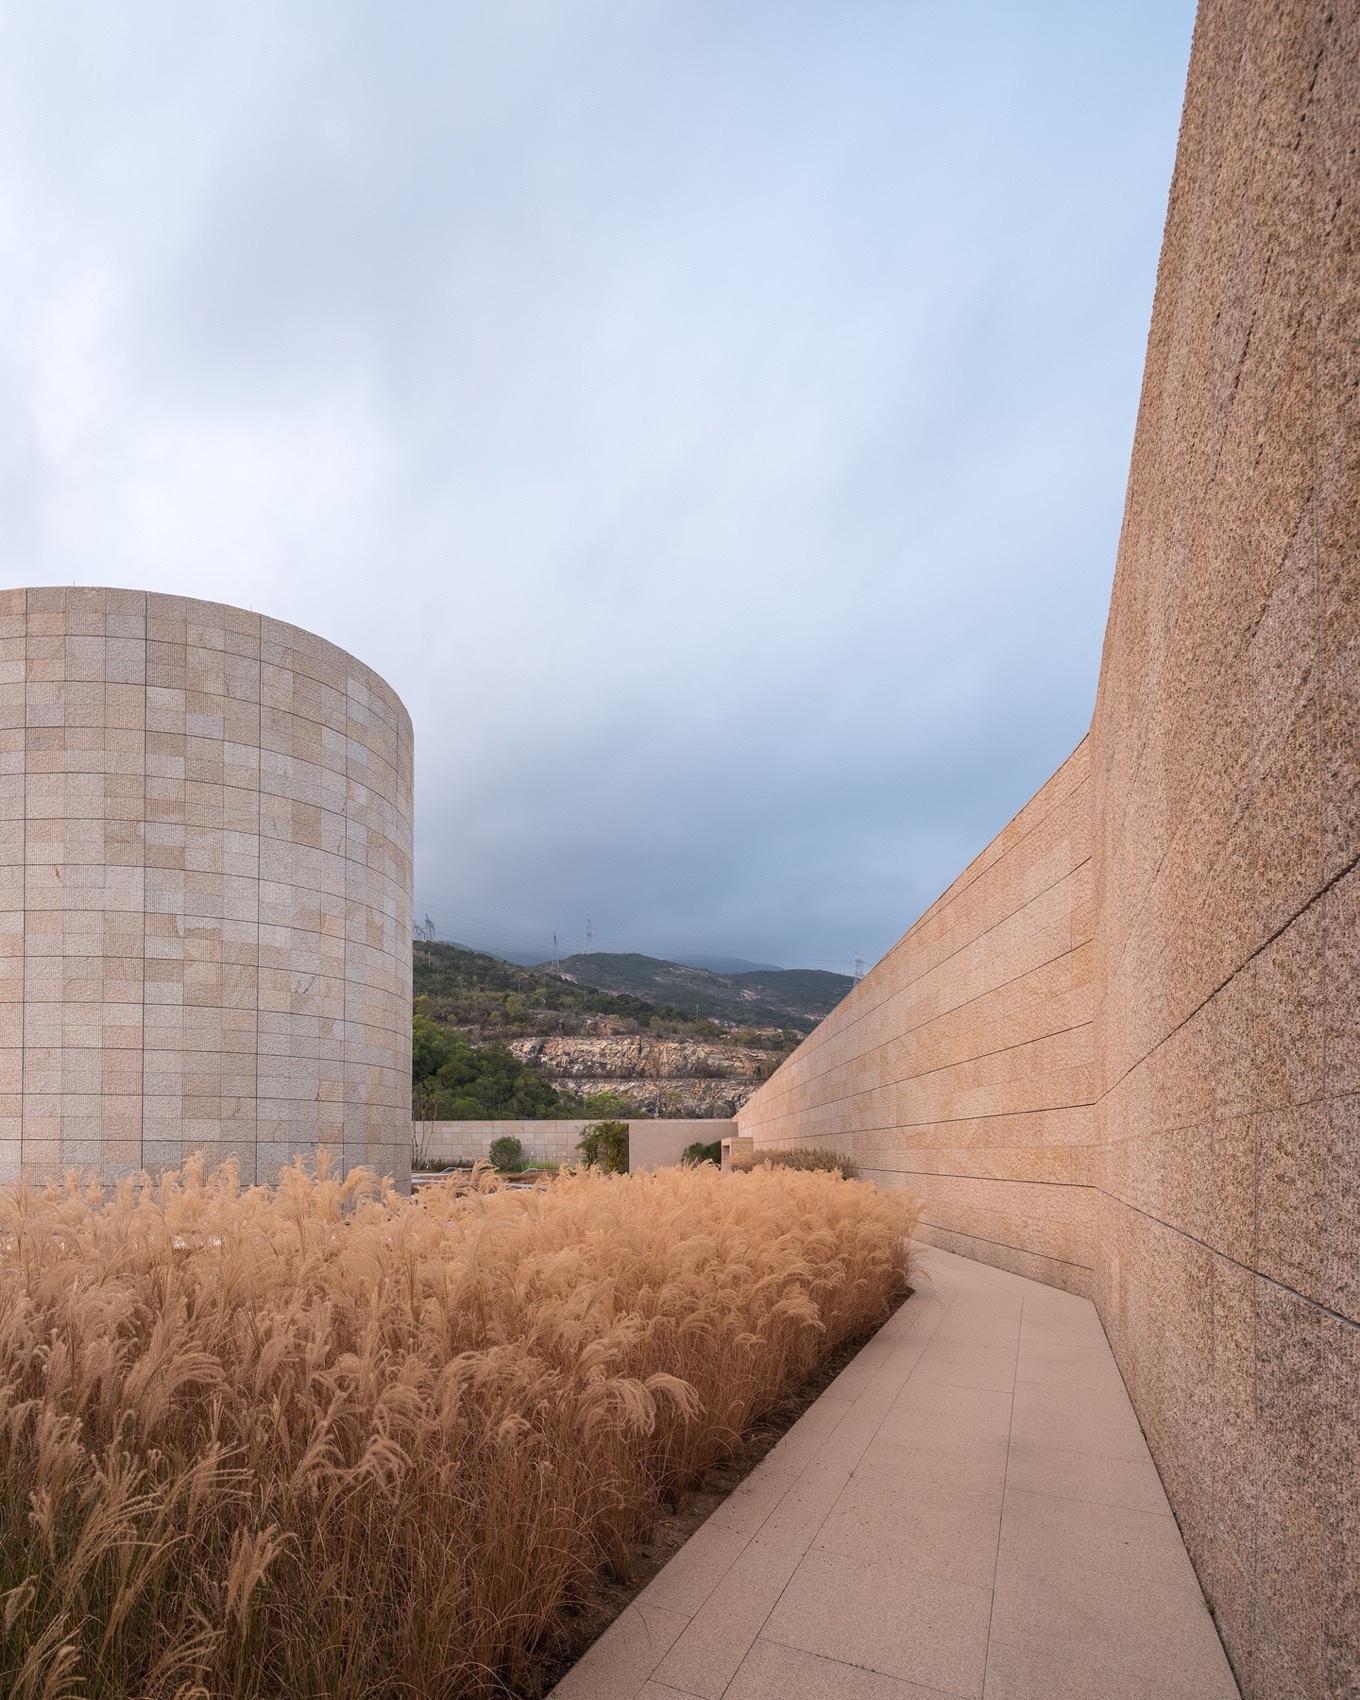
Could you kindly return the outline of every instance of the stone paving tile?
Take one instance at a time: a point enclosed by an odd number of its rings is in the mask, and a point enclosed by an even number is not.
[[[658,1679],[694,1693],[703,1700],[720,1700],[805,1555],[803,1551],[757,1537],[687,1626],[654,1670]]]
[[[1018,1489],[1008,1479],[996,1565],[997,1587],[1000,1591],[1011,1563],[1021,1568],[1042,1554],[1048,1576],[1097,1574],[1135,1587],[1145,1581],[1179,1586],[1192,1596],[1199,1593],[1193,1570],[1176,1534],[1170,1510],[1138,1510]]]
[[[1007,1421],[988,1417],[941,1412],[912,1406],[896,1406],[880,1426],[873,1443],[874,1450],[880,1452],[903,1445],[935,1451],[947,1456],[967,1456],[977,1459],[980,1467],[1004,1470],[1011,1428]]]
[[[942,1691],[903,1681],[887,1675],[778,1644],[763,1638],[758,1639],[726,1692],[723,1700],[954,1700]]]
[[[1086,1301],[932,1248],[918,1291],[554,1690],[554,1700],[1089,1700],[1233,1700],[1236,1688],[1095,1311]]]
[[[1002,1493],[975,1490],[970,1472],[940,1472],[938,1454],[917,1453],[915,1469],[910,1467],[911,1454],[904,1449],[895,1459],[892,1480],[884,1481],[877,1470],[856,1472],[827,1519],[814,1545],[847,1556],[871,1554],[878,1559],[919,1569],[924,1573],[987,1588],[992,1585],[1001,1520]]]
[[[1011,1438],[1006,1475],[1007,1485],[1017,1490],[1043,1493],[1143,1511],[1166,1510],[1165,1492],[1150,1456],[1130,1458],[1109,1457]]]
[[[552,1690],[553,1700],[637,1700],[660,1660],[690,1620],[686,1616],[656,1608],[640,1596],[614,1622],[607,1632]]]
[[[916,1565],[890,1563],[876,1558],[852,1557],[818,1548],[807,1554],[773,1611],[765,1631],[770,1639],[830,1658],[961,1696],[982,1697],[992,1589],[929,1574]]]
[[[1147,1454],[1146,1441],[1125,1392],[1120,1388],[1071,1386],[1057,1388],[1037,1382],[1016,1382],[1011,1429],[1013,1439],[1108,1457],[1139,1459]]]
[[[947,1342],[934,1347],[927,1362],[918,1365],[916,1376],[948,1381],[957,1386],[1010,1394],[1017,1377],[1017,1355],[1014,1347],[976,1348]]]
[[[1012,1388],[992,1389],[961,1385],[932,1362],[923,1361],[897,1400],[894,1408],[896,1412],[920,1411],[952,1418],[961,1417],[995,1423],[999,1426],[1009,1427],[1012,1403]]]
[[[826,1439],[854,1408],[856,1400],[829,1396],[829,1389],[771,1449],[762,1462],[775,1471],[799,1470],[819,1452]]]
[[[895,1348],[891,1342],[882,1340],[881,1332],[842,1370],[826,1389],[826,1396],[853,1399],[863,1391],[886,1364],[893,1359]]]
[[[719,1523],[711,1516],[685,1543],[650,1584],[647,1592],[649,1603],[693,1618],[751,1543],[751,1531],[731,1521]]]
[[[1103,1337],[1099,1340],[1034,1341],[1022,1335],[1018,1348],[1017,1378],[1027,1380],[1061,1380],[1065,1372],[1087,1375],[1099,1375],[1101,1365],[1108,1365],[1108,1372],[1118,1377],[1122,1386],[1122,1377],[1107,1350],[1107,1343]]]
[[[757,1532],[784,1495],[797,1480],[800,1472],[790,1469],[769,1467],[768,1455],[761,1467],[745,1478],[712,1514],[703,1527],[714,1525],[738,1527],[749,1537]]]
[[[1202,1599],[1188,1597],[1183,1590],[1152,1585],[1125,1588],[1107,1576],[1068,1577],[1060,1587],[1043,1577],[998,1582],[988,1655],[985,1700],[1090,1700],[1112,1696],[1132,1700],[1239,1700],[1237,1688]]]

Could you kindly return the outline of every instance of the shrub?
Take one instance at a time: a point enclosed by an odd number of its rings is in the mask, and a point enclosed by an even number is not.
[[[720,1164],[722,1156],[721,1140],[709,1143],[695,1142],[686,1147],[681,1156],[681,1163],[688,1165],[706,1163]]]
[[[288,1168],[275,1188],[241,1189],[230,1168],[205,1177],[198,1161],[161,1180],[0,1192],[0,1692],[14,1700],[79,1693],[88,1700],[273,1697],[467,1697],[533,1690],[535,1666],[591,1573],[624,1560],[667,1496],[694,1479],[839,1342],[875,1322],[904,1285],[911,1210],[901,1195],[768,1168],[737,1182],[706,1167],[621,1177],[579,1172],[540,1192],[439,1184],[408,1200],[367,1175]]]
[[[599,1167],[610,1173],[627,1173],[629,1158],[629,1128],[626,1122],[605,1120],[596,1123],[584,1130],[576,1146],[586,1167],[592,1168]]]
[[[524,1148],[520,1139],[513,1135],[505,1134],[492,1140],[489,1147],[489,1160],[497,1171],[513,1170],[522,1165],[524,1158]]]
[[[806,1171],[836,1172],[848,1179],[857,1178],[859,1171],[856,1162],[846,1155],[823,1149],[794,1147],[765,1149],[734,1158],[730,1166],[736,1172],[747,1172],[760,1167],[778,1167]]]

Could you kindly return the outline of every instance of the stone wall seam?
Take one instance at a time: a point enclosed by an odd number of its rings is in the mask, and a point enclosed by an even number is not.
[[[946,1223],[935,1223],[922,1219],[919,1225],[954,1239],[965,1239],[978,1244],[987,1244],[1044,1262],[1060,1263],[1087,1274],[1094,1273],[1094,1266],[1062,1258],[1051,1252],[1041,1252],[1015,1242],[990,1240],[982,1236],[975,1235]]]
[[[967,884],[954,883],[922,913],[913,927],[919,927],[928,922],[946,915],[955,904],[971,893],[995,864],[990,862],[987,868],[980,869]],[[1092,860],[1091,856],[1087,855],[1049,885],[1033,895],[1028,901],[1034,902],[1061,886],[1064,880],[1071,878],[1074,873],[1085,867],[1089,867]],[[1049,819],[1054,810],[1050,810],[1044,815],[1039,817],[1032,828],[1004,854],[1010,854],[1012,849],[1018,851],[1021,845]],[[973,936],[970,942],[976,942],[1013,917],[1007,915],[980,934]],[[905,944],[905,938],[891,948],[883,960],[885,961]],[[1072,792],[1063,798],[1064,803],[1083,786],[1090,783],[1084,779]],[[1084,738],[1072,754],[1080,752],[1086,742]],[[904,985],[910,985],[918,982],[909,979]],[[930,972],[927,968],[919,978]],[[861,986],[866,982],[860,981]]]
[[[1199,1247],[1212,1256],[1236,1267],[1243,1272],[1352,1330],[1360,1332],[1360,1318],[1331,1307],[1281,1280],[1236,1258],[1232,1254],[1179,1226],[1143,1209],[1121,1195],[1101,1188],[1102,1195],[1120,1207],[1142,1217],[1155,1226]],[[1019,1182],[1027,1185],[1060,1183]]]
[[[950,906],[967,896],[996,863],[984,861],[990,846],[973,859],[950,886],[923,911],[913,927],[922,927],[946,914]],[[1089,742],[1089,732],[1077,744],[1062,766],[1016,813],[997,836],[994,845],[1005,835],[1044,792],[1063,769],[1083,754]],[[1073,783],[1071,791],[1062,793],[1041,813],[1016,842],[1017,847],[1031,837],[1084,785],[1089,785],[1089,775]],[[887,963],[906,943],[905,936],[890,948],[882,961]],[[869,982],[867,975],[850,997]],[[1080,866],[1091,860],[1088,855]],[[1053,884],[1061,885],[1061,878]]]
[[[1071,954],[1071,949],[1057,952],[1005,980],[998,981],[985,992],[974,994],[941,1010],[935,1018],[964,1011],[972,1004],[982,1001],[994,991],[1018,984],[1031,975],[1064,959]],[[979,945],[1008,922],[1022,916],[1027,908],[1062,888],[1063,884],[1077,873],[1092,866],[1089,855],[1053,883],[1031,897],[1024,905],[980,933],[970,936],[962,948],[971,948]],[[923,969],[921,973],[904,980],[900,986],[882,1002],[857,1013],[851,1023],[840,1028],[841,1032],[850,1032],[853,1026],[884,1007],[892,998],[902,996],[915,987],[919,987],[938,971],[941,964],[936,962]]]
[[[1248,969],[1274,944],[1284,936],[1343,880],[1360,866],[1360,852],[1311,896],[1267,937],[1193,1008],[1159,1039],[1155,1045],[1135,1059],[1107,1088],[1107,1093],[1116,1090],[1154,1055],[1158,1049],[1169,1042]]]

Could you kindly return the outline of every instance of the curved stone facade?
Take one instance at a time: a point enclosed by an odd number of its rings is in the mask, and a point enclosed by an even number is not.
[[[0,592],[0,1178],[47,1175],[68,1164],[109,1174],[176,1164],[192,1152],[237,1160],[244,1180],[262,1179],[297,1152],[324,1146],[344,1160],[403,1176],[409,1167],[412,857],[412,727],[403,705],[383,679],[334,645],[285,623],[226,605],[127,590],[45,588]]]

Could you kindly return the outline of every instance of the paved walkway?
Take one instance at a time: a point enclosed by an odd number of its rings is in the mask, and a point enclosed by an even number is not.
[[[1097,1315],[1088,1301],[932,1248],[922,1248],[917,1292],[553,1691],[552,1700],[1188,1700],[1236,1700],[1238,1693]]]

